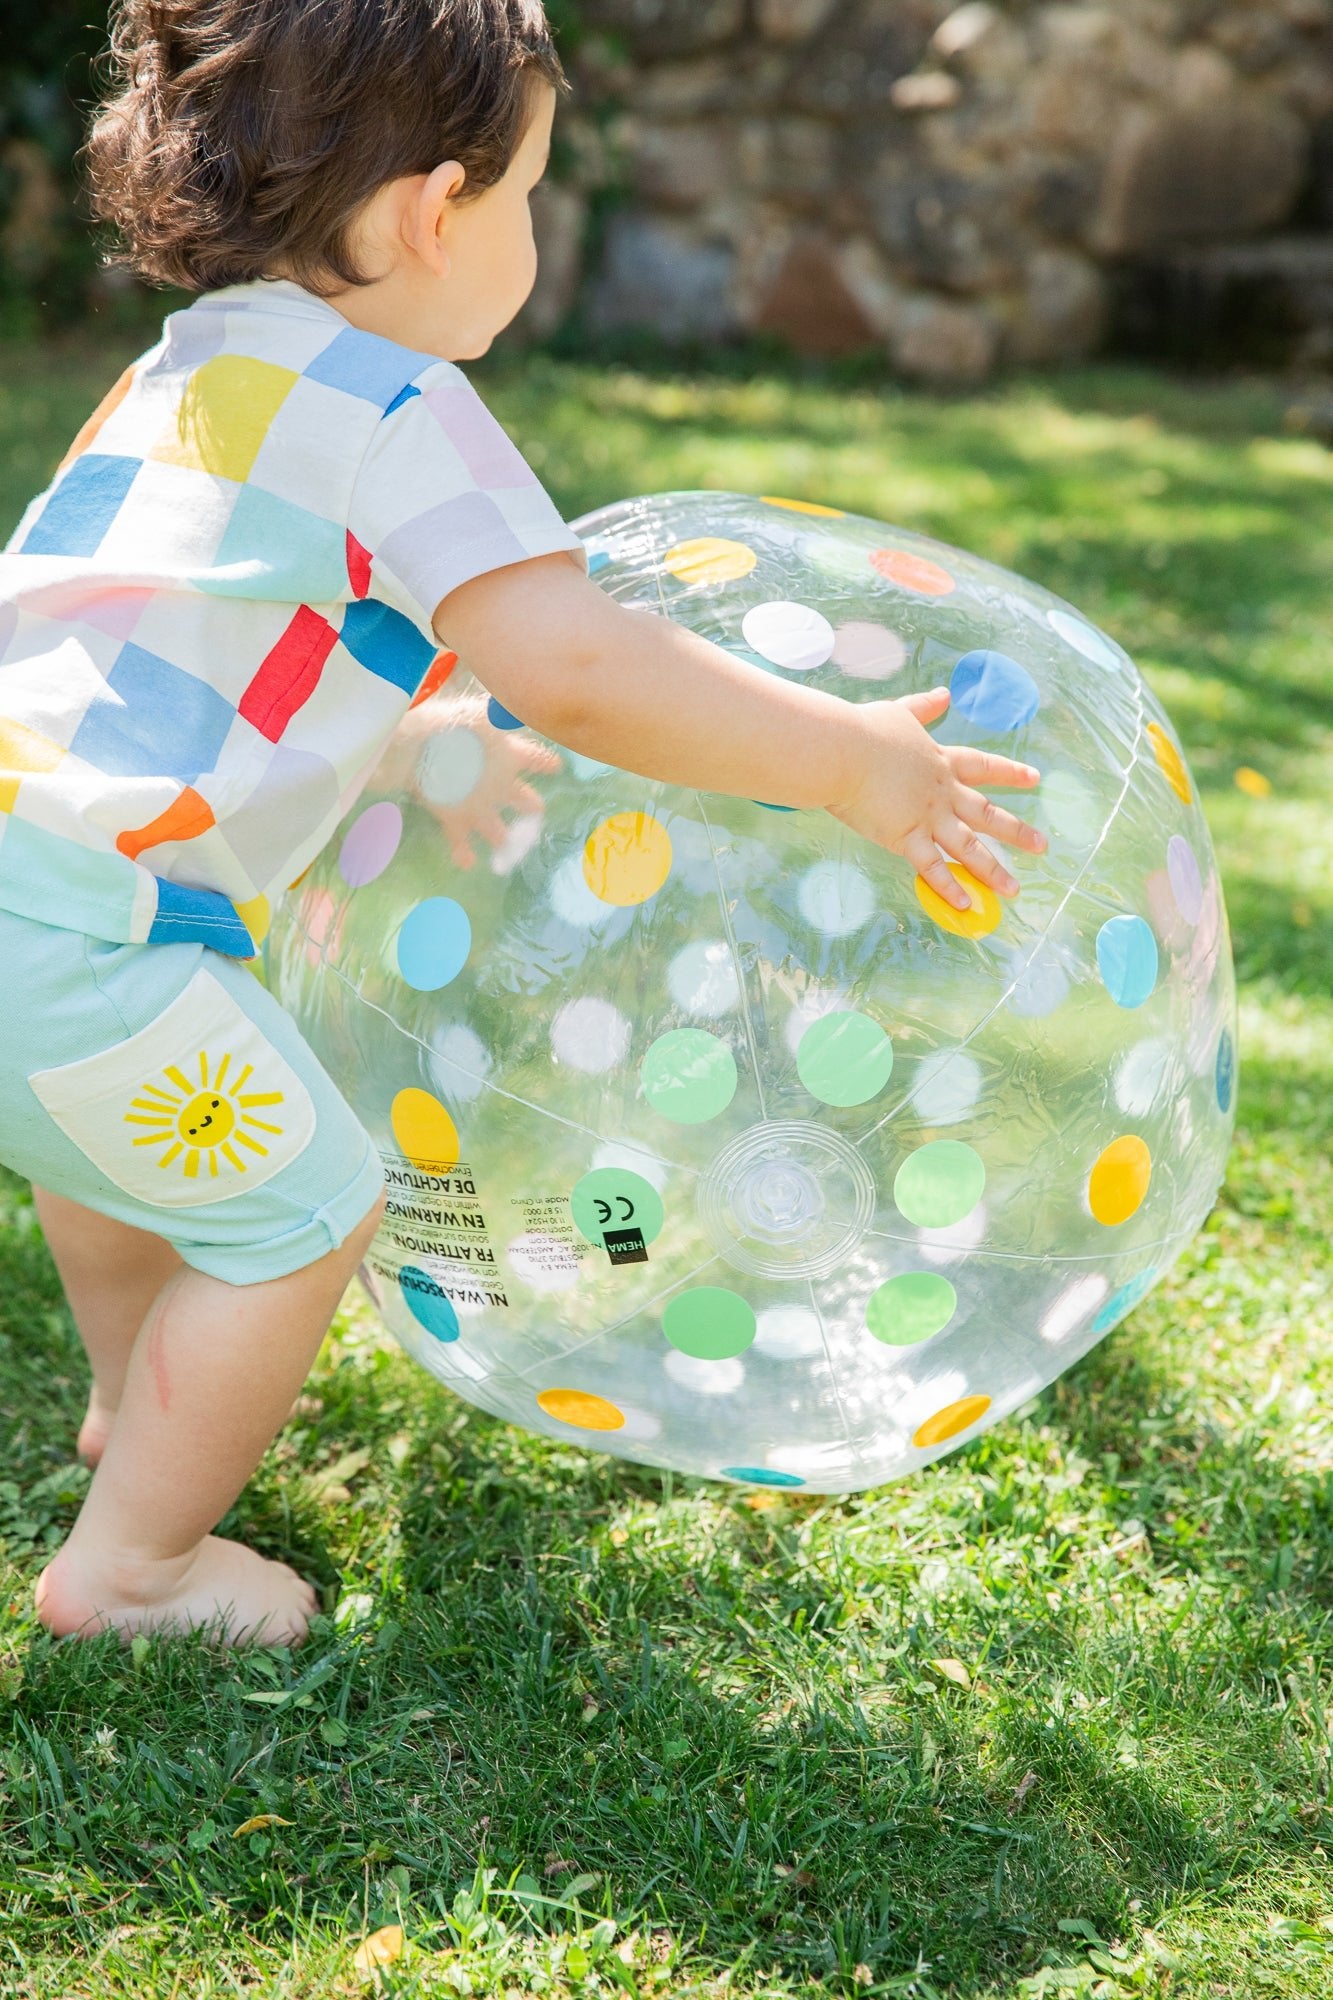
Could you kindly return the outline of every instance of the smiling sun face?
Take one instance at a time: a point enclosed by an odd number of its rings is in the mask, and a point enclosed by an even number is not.
[[[205,1051],[198,1058],[198,1078],[192,1079],[176,1066],[166,1066],[161,1074],[165,1084],[144,1083],[123,1122],[146,1129],[132,1141],[135,1146],[161,1148],[157,1163],[163,1170],[178,1165],[185,1178],[218,1177],[227,1169],[243,1174],[247,1169],[246,1154],[264,1158],[269,1150],[263,1139],[282,1136],[283,1126],[256,1115],[259,1110],[271,1110],[283,1102],[283,1092],[248,1089],[254,1070],[248,1063],[233,1078],[228,1075],[233,1059],[229,1052],[215,1063]]]

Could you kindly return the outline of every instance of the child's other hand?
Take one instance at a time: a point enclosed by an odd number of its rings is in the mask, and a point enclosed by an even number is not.
[[[962,864],[980,882],[1006,897],[1018,895],[1018,884],[978,834],[983,834],[1034,855],[1044,852],[1048,841],[1039,831],[984,796],[976,787],[993,784],[1030,790],[1040,783],[1039,771],[996,754],[938,744],[925,726],[940,719],[950,704],[947,688],[867,705],[858,710],[865,729],[865,753],[860,781],[851,795],[828,809],[852,830],[902,856],[947,903],[963,911],[971,907],[970,898],[949,869],[944,854]]]
[[[408,713],[376,774],[376,785],[411,791],[432,813],[446,836],[455,865],[470,870],[476,863],[475,839],[479,838],[492,850],[500,849],[510,830],[503,813],[529,817],[542,815],[545,803],[529,781],[532,776],[558,770],[561,760],[555,751],[523,731],[499,731],[487,721],[485,697],[438,695]],[[453,732],[463,732],[471,741],[465,744]]]

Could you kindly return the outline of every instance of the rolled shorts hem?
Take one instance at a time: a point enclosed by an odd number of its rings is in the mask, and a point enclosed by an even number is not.
[[[307,1218],[299,1227],[263,1243],[251,1241],[233,1244],[192,1244],[175,1236],[171,1239],[183,1261],[192,1268],[239,1288],[274,1281],[312,1266],[341,1245],[360,1224],[385,1190],[383,1161],[368,1139],[366,1154],[354,1178],[331,1200]]]

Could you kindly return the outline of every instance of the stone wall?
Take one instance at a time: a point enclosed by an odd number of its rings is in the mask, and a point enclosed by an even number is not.
[[[531,334],[547,333],[576,307],[596,332],[645,327],[676,341],[770,332],[815,355],[882,349],[905,375],[961,382],[983,378],[996,364],[1054,362],[1089,354],[1102,339],[1116,270],[1184,247],[1241,242],[1304,217],[1333,222],[1333,0],[1115,0],[1115,5],[933,0],[579,0],[584,32],[569,58],[576,96],[561,118],[561,178],[538,197],[543,274],[525,323]]]

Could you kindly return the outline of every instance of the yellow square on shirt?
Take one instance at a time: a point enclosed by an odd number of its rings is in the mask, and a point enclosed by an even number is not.
[[[154,459],[244,483],[278,410],[300,377],[296,372],[246,355],[221,354],[202,364],[190,377],[173,425],[149,454]]]

